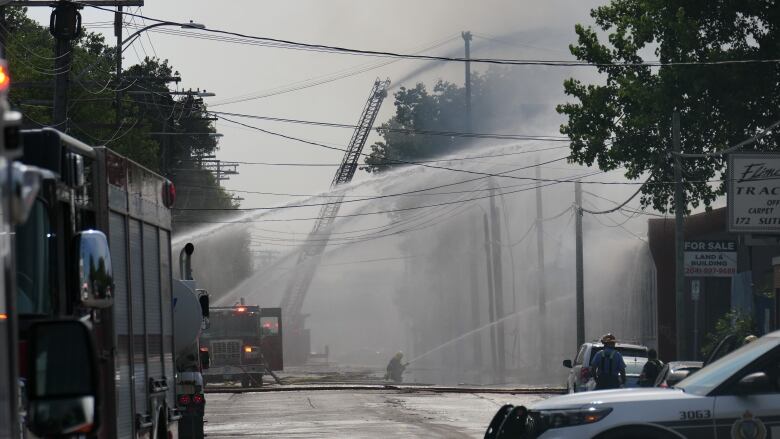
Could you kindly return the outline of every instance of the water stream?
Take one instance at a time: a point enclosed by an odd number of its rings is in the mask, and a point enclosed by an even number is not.
[[[498,324],[507,371],[506,381],[528,384],[561,383],[566,371],[560,363],[575,354],[573,184],[566,182],[581,176],[587,192],[620,202],[636,188],[632,185],[604,185],[596,182],[620,181],[619,173],[602,174],[558,160],[542,166],[542,181],[536,181],[533,167],[506,174],[512,176],[488,178],[478,172],[500,173],[564,157],[567,149],[549,149],[549,145],[522,144],[472,148],[455,154],[470,159],[439,162],[435,164],[476,173],[408,166],[371,177],[339,189],[346,196],[308,294],[303,312],[311,315],[306,322],[312,333],[312,347],[320,352],[327,344],[333,363],[382,368],[395,352],[401,350],[416,364],[408,379],[442,384],[495,382],[490,328]],[[655,344],[656,331],[652,317],[655,307],[653,269],[646,244],[641,240],[647,229],[643,216],[625,217],[619,212],[610,216],[584,218],[585,254],[586,335],[590,340],[609,330],[624,339]],[[324,202],[331,193],[285,204],[275,209],[245,213],[176,238],[175,247],[192,240],[195,244],[194,270],[199,278],[217,277],[220,267],[231,260],[230,246],[217,245],[231,235],[249,236],[252,253],[257,255],[254,273],[230,290],[212,287],[215,305],[231,305],[241,298],[263,306],[278,306],[289,279],[298,272],[296,256],[320,207],[292,208],[288,206]],[[490,323],[486,242],[495,241],[500,249],[492,258],[501,271],[496,295],[504,306],[497,311],[497,322]],[[541,186],[543,205],[542,237],[545,265],[538,264],[536,186]],[[494,186],[497,229],[486,239],[482,217],[491,213],[490,185]],[[589,206],[610,207],[609,201],[586,194]],[[352,201],[361,197],[377,197],[369,200]],[[539,307],[543,289],[544,311]]]

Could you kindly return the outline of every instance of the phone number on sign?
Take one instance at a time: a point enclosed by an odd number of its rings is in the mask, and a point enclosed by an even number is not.
[[[728,275],[732,275],[736,274],[736,268],[730,267],[685,267],[685,274],[692,275],[705,275],[709,274]]]

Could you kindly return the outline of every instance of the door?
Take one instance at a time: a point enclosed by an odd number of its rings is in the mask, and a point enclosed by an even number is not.
[[[283,370],[283,354],[282,335],[281,308],[261,308],[260,313],[261,339],[261,351],[266,362],[271,370]]]
[[[780,349],[774,349],[754,364],[740,372],[722,392],[715,399],[715,410],[717,439],[780,439]],[[751,392],[746,392],[744,388],[740,388],[739,381],[746,376],[756,377],[763,373],[767,380]]]

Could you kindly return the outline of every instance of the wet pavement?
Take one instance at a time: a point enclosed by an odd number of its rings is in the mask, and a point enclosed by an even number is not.
[[[481,438],[495,411],[504,403],[525,404],[550,396],[538,394],[452,393],[410,388],[396,389],[353,389],[325,390],[301,389],[293,391],[275,391],[232,393],[211,393],[207,394],[206,419],[206,434],[210,438],[251,437],[296,438],[376,438],[387,437],[410,438]]]

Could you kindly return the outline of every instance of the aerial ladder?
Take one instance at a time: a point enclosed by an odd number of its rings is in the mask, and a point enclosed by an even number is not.
[[[301,364],[306,361],[310,352],[310,331],[304,327],[305,316],[301,312],[304,301],[331,233],[331,227],[339,211],[344,197],[343,192],[331,202],[323,206],[318,217],[298,258],[296,266],[298,270],[290,282],[281,303],[283,319],[285,328],[284,355],[287,364]],[[357,169],[360,157],[390,83],[390,79],[382,80],[378,78],[375,82],[341,162],[331,183],[331,189],[351,181]]]

